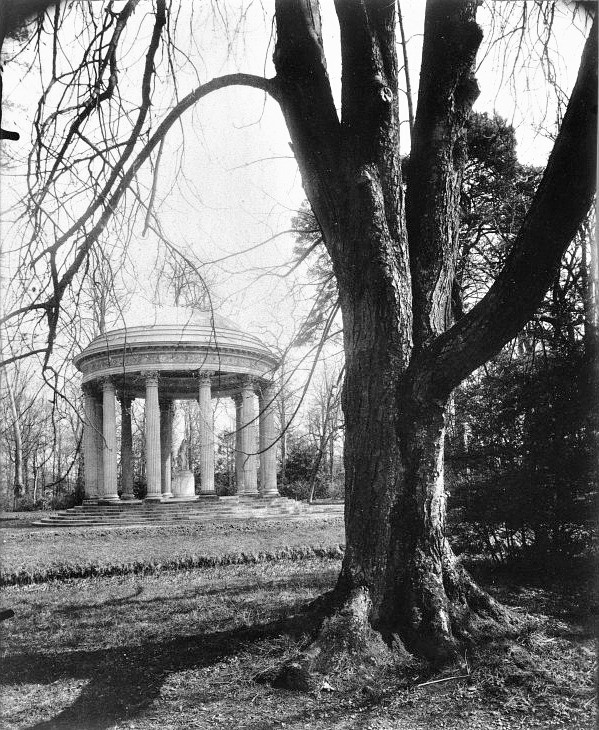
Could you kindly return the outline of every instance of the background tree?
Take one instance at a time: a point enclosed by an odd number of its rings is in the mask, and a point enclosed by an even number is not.
[[[341,410],[340,389],[343,377],[343,369],[331,369],[325,362],[319,381],[315,385],[312,407],[308,413],[308,432],[316,448],[316,452],[309,483],[309,502],[313,499],[316,493],[317,483],[320,487],[320,493],[316,496],[337,496],[334,483],[335,445],[342,427],[340,421]]]

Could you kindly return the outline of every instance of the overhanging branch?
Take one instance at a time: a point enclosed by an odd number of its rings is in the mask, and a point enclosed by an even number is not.
[[[198,87],[184,98],[171,110],[140,152],[120,181],[105,207],[101,216],[80,246],[73,262],[60,279],[58,286],[60,293],[69,285],[91,247],[96,241],[118,205],[123,194],[129,186],[139,170],[149,157],[154,148],[163,140],[172,126],[182,115],[186,111],[198,101],[212,92],[229,86],[244,85],[259,89],[269,93],[276,99],[276,87],[273,81],[253,75],[237,73],[218,77]]]
[[[45,303],[34,305],[38,309],[45,309],[51,324],[46,353],[46,363],[52,350],[60,304],[65,291],[69,287],[91,249],[97,241],[119,204],[124,193],[129,187],[140,169],[152,152],[164,139],[171,128],[182,115],[186,111],[201,99],[213,92],[231,86],[248,86],[268,93],[278,101],[278,93],[275,81],[250,74],[236,73],[217,77],[195,89],[177,103],[160,124],[131,164],[129,168],[120,178],[117,186],[104,204],[102,213],[97,221],[79,245],[72,262],[60,277],[56,277],[53,294]],[[59,247],[63,245],[85,225],[85,213],[83,218],[70,229],[69,236],[62,236],[51,246],[40,255],[49,254],[52,262]],[[27,307],[18,311],[27,311]],[[11,318],[10,313],[5,319]]]

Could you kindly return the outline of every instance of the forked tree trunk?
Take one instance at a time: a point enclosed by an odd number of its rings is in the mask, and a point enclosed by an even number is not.
[[[457,562],[446,537],[446,498],[444,475],[445,402],[419,402],[413,397],[410,370],[400,348],[393,347],[393,333],[382,331],[393,318],[394,302],[387,302],[388,316],[378,317],[385,308],[380,288],[377,302],[346,301],[344,307],[344,331],[349,332],[343,400],[346,429],[345,463],[346,479],[346,551],[333,602],[347,618],[346,631],[356,634],[347,640],[372,652],[372,642],[367,638],[371,627],[390,645],[399,646],[437,663],[457,659],[462,647],[477,626],[509,620],[508,613],[479,588]],[[368,605],[368,622],[356,617]],[[340,631],[338,618],[334,630]]]
[[[452,659],[480,628],[509,622],[508,614],[472,581],[456,560],[446,538],[443,454],[445,408],[452,389],[514,336],[534,312],[552,280],[562,254],[588,210],[594,190],[597,101],[596,22],[585,47],[579,76],[541,184],[504,269],[489,292],[474,308],[452,326],[451,299],[458,248],[460,184],[465,157],[463,127],[479,90],[472,72],[482,32],[475,22],[476,0],[427,0],[419,94],[405,197],[401,179],[394,4],[377,0],[336,0],[342,56],[342,114],[338,119],[326,69],[317,0],[276,0],[276,76],[273,85],[289,131],[307,195],[320,226],[337,281],[343,323],[346,372],[344,387],[346,502],[346,551],[337,587],[325,605],[328,612],[319,636],[306,653],[300,671],[331,668],[336,653],[381,653],[385,642],[440,662]]]

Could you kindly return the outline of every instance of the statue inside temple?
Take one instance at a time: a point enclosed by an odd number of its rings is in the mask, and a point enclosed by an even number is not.
[[[195,496],[195,480],[193,472],[190,467],[189,456],[189,440],[186,435],[186,431],[185,414],[179,405],[177,401],[174,401],[174,410],[172,432],[172,463],[173,467],[172,480],[172,487],[173,499],[188,499]]]

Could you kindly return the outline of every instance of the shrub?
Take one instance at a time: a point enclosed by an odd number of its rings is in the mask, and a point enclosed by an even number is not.
[[[448,483],[453,496],[449,506],[459,510],[459,522],[467,523],[467,530],[459,528],[497,561],[504,561],[526,553],[532,557],[553,554],[575,555],[587,550],[593,538],[593,520],[597,496],[594,474],[596,435],[591,363],[580,350],[566,353],[551,353],[535,361],[525,357],[510,361],[498,358],[483,375],[466,383],[456,394],[457,426],[447,448]],[[462,429],[462,440],[455,435]]]
[[[310,493],[310,486],[307,480],[298,479],[280,486],[279,490],[281,495],[282,496],[298,500],[308,500]]]
[[[69,509],[77,505],[82,503],[82,497],[76,492],[72,492],[70,493],[58,495],[51,498],[49,508],[53,510],[60,510]]]

